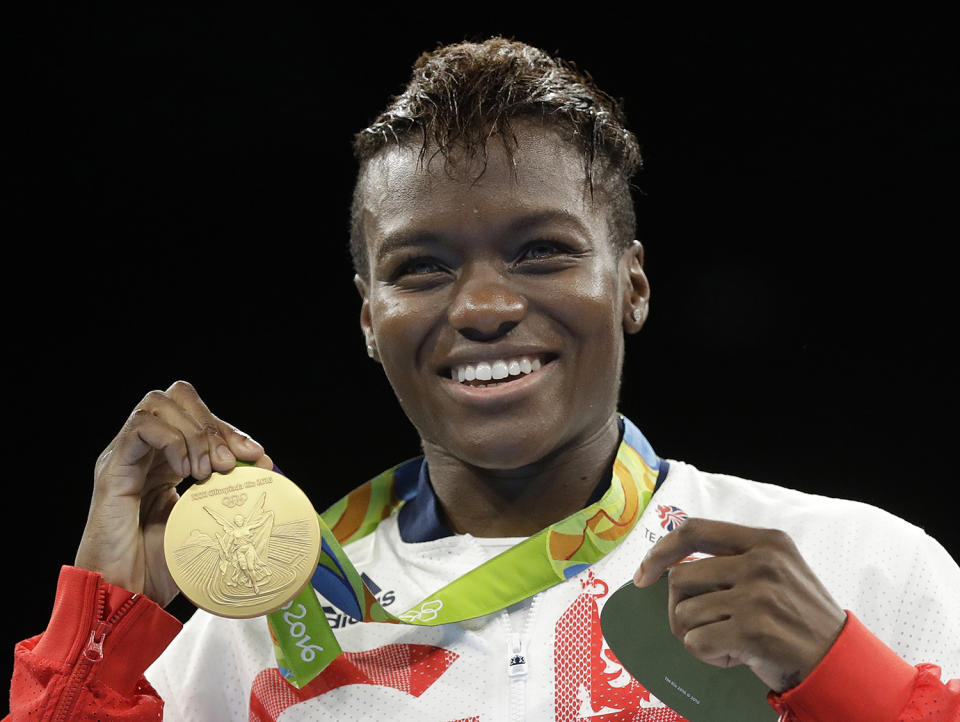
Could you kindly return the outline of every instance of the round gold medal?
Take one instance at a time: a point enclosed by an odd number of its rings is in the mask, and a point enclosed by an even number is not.
[[[167,566],[178,588],[198,607],[222,617],[249,618],[266,614],[279,608],[294,598],[311,579],[320,556],[321,534],[317,515],[307,496],[291,481],[279,473],[252,466],[239,466],[227,474],[213,473],[206,482],[194,485],[183,494],[173,509],[167,522],[164,539],[164,550]]]

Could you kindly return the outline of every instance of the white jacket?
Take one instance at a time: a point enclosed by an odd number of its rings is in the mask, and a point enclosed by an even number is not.
[[[787,531],[815,573],[842,607],[853,611],[871,631],[911,664],[928,662],[940,665],[945,679],[960,676],[960,569],[944,549],[921,529],[882,510],[861,503],[818,496],[725,475],[702,472],[684,462],[670,460],[667,474],[633,531],[618,548],[584,572],[509,609],[476,619],[437,627],[354,623],[331,607],[328,615],[345,653],[306,689],[296,691],[279,678],[265,619],[227,620],[198,611],[146,675],[166,702],[164,720],[388,720],[633,720],[673,721],[680,718],[654,698],[609,658],[597,615],[612,592],[630,579],[648,550],[678,519],[695,516]],[[388,610],[398,613],[520,539],[480,539],[467,535],[451,535],[430,541],[404,542],[396,513],[371,534],[345,547],[352,561],[380,590],[378,597]]]

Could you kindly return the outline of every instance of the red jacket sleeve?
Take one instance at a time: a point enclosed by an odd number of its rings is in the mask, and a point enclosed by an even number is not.
[[[10,692],[10,720],[92,720],[105,718],[135,721],[161,719],[163,702],[143,676],[143,672],[162,652],[183,626],[150,599],[106,583],[98,574],[66,565],[61,571],[51,620],[45,633],[19,643],[15,649],[14,669]]]
[[[770,694],[769,701],[787,722],[826,722],[836,720],[847,722],[876,722],[886,720],[893,722],[960,722],[960,680],[941,682],[939,667],[929,664],[911,666],[871,633],[849,610],[847,623],[832,648],[816,668],[800,685],[780,695]]]

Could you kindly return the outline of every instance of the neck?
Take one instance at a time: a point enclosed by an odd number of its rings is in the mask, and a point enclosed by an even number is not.
[[[616,416],[612,416],[608,423],[584,440],[560,448],[541,460],[517,469],[486,469],[474,466],[452,456],[439,447],[425,442],[424,449],[430,471],[431,482],[439,501],[446,524],[456,533],[468,533],[477,537],[512,537],[529,536],[584,507],[594,489],[613,464],[619,443],[619,431]]]

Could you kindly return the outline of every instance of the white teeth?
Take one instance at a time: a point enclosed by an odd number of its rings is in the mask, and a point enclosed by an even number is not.
[[[523,356],[514,358],[500,359],[456,366],[451,369],[451,376],[453,380],[462,383],[476,380],[483,381],[497,381],[505,379],[511,376],[518,376],[522,374],[529,374],[540,369],[543,364],[538,356]]]

